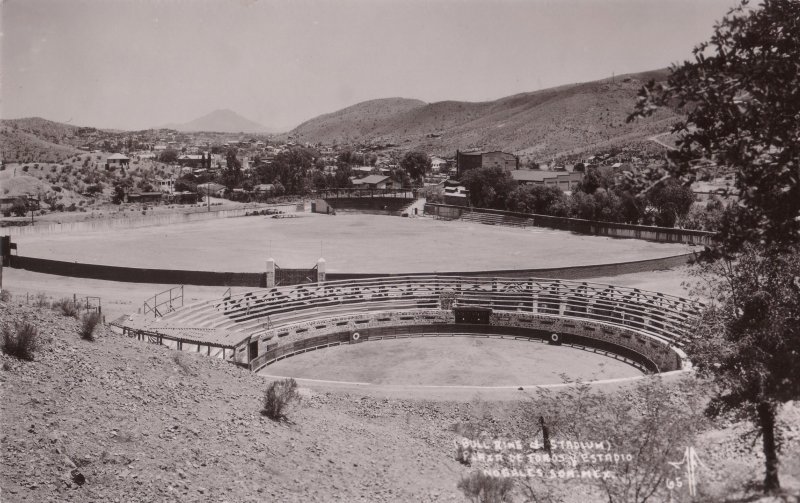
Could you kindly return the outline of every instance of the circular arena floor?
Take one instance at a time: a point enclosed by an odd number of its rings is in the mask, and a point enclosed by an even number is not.
[[[638,240],[576,235],[568,232],[536,228],[520,229],[467,222],[359,214],[346,214],[334,216],[301,213],[295,218],[276,219],[260,216],[220,219],[173,225],[89,232],[22,236],[14,238],[20,255],[65,261],[145,268],[243,272],[264,271],[266,259],[271,256],[281,268],[312,268],[320,256],[326,259],[328,272],[381,273],[446,272],[561,267],[633,261],[677,255],[691,250],[686,245],[654,243]]]
[[[404,386],[464,387],[523,386],[562,384],[566,375],[570,380],[592,381],[635,377],[643,374],[636,368],[607,356],[565,346],[559,347],[542,343],[517,340],[468,337],[425,337],[419,338],[373,341],[357,344],[332,347],[301,354],[279,361],[259,371],[261,375],[361,384]]]

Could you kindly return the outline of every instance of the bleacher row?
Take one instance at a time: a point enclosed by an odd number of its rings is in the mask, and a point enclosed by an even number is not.
[[[496,225],[525,228],[533,226],[532,219],[510,215],[499,215],[486,213],[466,212],[461,215],[460,220],[490,225]]]
[[[188,306],[164,317],[163,321],[174,326],[204,327],[237,332],[243,336],[255,334],[264,330],[312,320],[361,313],[415,309],[437,309],[443,297],[455,297],[455,305],[488,307],[498,311],[511,311],[587,320],[626,327],[680,344],[698,314],[700,306],[690,300],[674,296],[615,286],[565,280],[455,277],[431,275],[373,278],[299,285],[258,290],[213,301]]]
[[[338,198],[326,199],[326,203],[337,211],[356,211],[360,212],[367,211],[375,211],[388,212],[395,215],[400,215],[402,211],[415,201],[414,199],[395,197],[348,197],[344,198]]]

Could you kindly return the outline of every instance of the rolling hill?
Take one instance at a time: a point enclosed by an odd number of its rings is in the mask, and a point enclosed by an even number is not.
[[[563,155],[646,141],[647,137],[666,131],[679,117],[674,111],[660,110],[650,118],[628,124],[624,121],[634,107],[637,90],[650,79],[663,80],[668,75],[665,69],[650,72],[620,76],[613,79],[570,85],[511,96],[488,102],[470,102],[448,101],[427,104],[420,101],[397,98],[368,101],[306,121],[289,133],[297,142],[324,143],[392,143],[433,153],[452,155],[456,149],[500,149],[514,152],[526,158],[545,159],[552,155]]]
[[[169,124],[164,128],[172,129],[183,132],[226,132],[230,133],[245,132],[267,132],[267,128],[262,125],[243,117],[235,112],[226,109],[224,110],[216,110],[192,121],[181,124]]]
[[[327,143],[334,141],[348,143],[354,142],[370,136],[377,126],[381,126],[395,117],[425,107],[426,103],[420,100],[400,98],[387,98],[362,102],[335,112],[319,116],[303,123],[293,130],[291,134],[296,135],[300,140],[307,141],[305,136],[311,136],[315,138],[325,138],[316,141]]]
[[[83,140],[79,133],[85,128],[54,122],[39,118],[26,118],[0,121],[0,147],[2,151],[2,159],[7,162],[60,162],[80,152],[76,147],[81,144]]]

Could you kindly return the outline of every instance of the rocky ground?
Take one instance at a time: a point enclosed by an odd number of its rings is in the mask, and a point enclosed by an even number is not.
[[[377,398],[355,393],[302,389],[302,402],[290,411],[289,421],[273,422],[260,414],[260,401],[268,381],[230,363],[139,342],[101,328],[94,343],[78,337],[79,322],[49,309],[20,304],[13,300],[0,304],[0,326],[25,318],[38,327],[41,346],[31,363],[2,354],[2,413],[1,428],[0,499],[4,502],[88,501],[103,502],[169,501],[464,501],[455,484],[470,470],[454,460],[454,425],[480,417],[495,422],[511,421],[520,404],[504,403],[405,400]],[[746,497],[748,484],[762,475],[758,453],[738,438],[740,431],[735,425],[711,434],[699,450],[712,470],[716,489]],[[783,421],[796,424],[789,429],[781,474],[785,486],[798,488],[800,415],[797,408],[790,408]]]
[[[24,316],[38,327],[44,343],[32,363],[3,355],[2,470],[0,477],[3,501],[359,501],[460,501],[455,484],[463,470],[452,458],[452,434],[443,427],[459,418],[457,404],[383,402],[363,396],[319,394],[303,389],[303,403],[290,414],[290,422],[276,423],[260,415],[260,401],[267,381],[225,362],[149,345],[103,330],[95,343],[79,339],[77,320],[33,307],[5,304],[0,315],[0,324]]]

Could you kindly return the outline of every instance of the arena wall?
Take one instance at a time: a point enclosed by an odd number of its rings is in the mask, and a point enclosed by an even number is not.
[[[222,272],[139,268],[70,262],[23,256],[11,255],[10,266],[28,271],[62,276],[124,282],[210,286],[251,287],[258,288],[266,286],[265,272]],[[443,276],[511,277],[526,278],[531,276],[558,279],[579,279],[667,269],[683,265],[693,258],[694,253],[654,259],[605,264],[551,268],[473,271],[437,273]],[[375,273],[342,273],[328,272],[327,281],[346,280],[379,277],[424,276],[430,273],[381,274]]]
[[[307,321],[266,331],[258,337],[258,356],[250,362],[250,368],[255,370],[280,359],[315,348],[345,343],[353,343],[386,338],[406,337],[419,334],[442,336],[451,336],[455,334],[489,334],[512,338],[531,338],[546,340],[553,334],[558,334],[559,343],[599,349],[619,355],[644,370],[651,372],[662,372],[680,370],[683,364],[682,355],[676,352],[669,341],[626,328],[582,320],[566,319],[544,315],[499,311],[492,313],[489,325],[480,325],[456,323],[453,312],[448,310],[430,309],[380,312],[350,315]]]
[[[486,224],[531,227],[542,227],[568,231],[583,234],[636,239],[668,243],[681,243],[705,245],[712,244],[714,233],[704,231],[595,221],[535,214],[531,214],[479,208],[470,208],[438,204],[425,204],[424,214],[439,218],[468,220]]]
[[[255,210],[268,208],[282,211],[287,213],[296,211],[296,205],[257,205],[249,208],[226,210],[205,211],[198,208],[196,212],[186,213],[173,213],[162,215],[142,216],[101,219],[94,221],[71,222],[40,224],[33,226],[11,227],[0,228],[0,235],[19,236],[58,233],[97,231],[177,224],[221,218],[240,217],[245,216]]]
[[[246,273],[135,268],[61,261],[21,256],[11,256],[11,267],[42,273],[63,276],[121,282],[194,285],[203,286],[236,286],[257,288],[266,286],[266,273]]]

